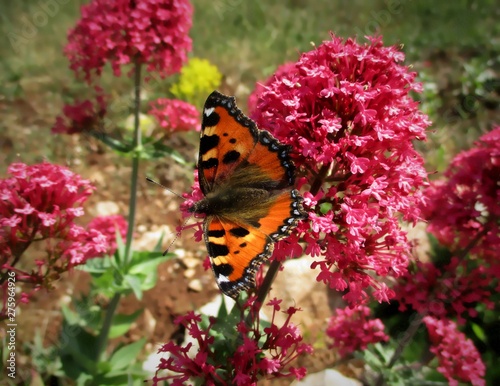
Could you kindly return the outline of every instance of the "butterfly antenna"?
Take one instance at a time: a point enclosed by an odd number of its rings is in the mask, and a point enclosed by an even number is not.
[[[174,238],[169,245],[165,251],[164,250],[163,256],[165,256],[169,251],[172,246],[178,238],[185,227],[186,223],[191,219],[193,215],[192,215],[188,218],[187,218],[183,224],[180,229],[176,234]]]
[[[161,187],[166,190],[178,197],[184,200],[186,200],[186,198],[179,194],[166,187],[160,183],[148,177],[146,177],[146,180],[149,182]]]

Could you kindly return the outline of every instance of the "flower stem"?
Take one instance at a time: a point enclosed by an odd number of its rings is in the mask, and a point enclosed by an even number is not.
[[[424,315],[418,313],[415,318],[411,322],[407,330],[403,334],[399,340],[398,345],[394,353],[387,366],[387,370],[388,369],[392,368],[397,361],[401,356],[403,352],[405,347],[410,343],[418,330],[423,321]],[[380,373],[378,378],[376,382],[375,381],[375,386],[381,386],[385,384],[383,373]]]
[[[132,161],[131,189],[129,205],[128,226],[126,238],[125,255],[125,265],[130,261],[132,249],[131,250],[135,221],[135,217],[137,197],[137,186],[140,155],[136,153]],[[141,147],[141,135],[139,119],[140,108],[141,64],[136,59],[135,63],[134,84],[134,149],[137,149]]]
[[[117,308],[121,297],[121,293],[116,293],[110,302],[107,307],[103,324],[98,337],[96,355],[95,360],[99,361],[103,351],[105,350],[107,344],[109,332],[112,324],[114,314]]]
[[[132,171],[130,189],[131,189],[129,205],[128,225],[125,250],[124,264],[127,265],[131,259],[132,251],[131,247],[132,243],[135,222],[135,218],[137,195],[137,185],[139,165],[139,154],[135,152],[132,162]],[[107,308],[103,324],[98,338],[96,356],[96,360],[99,360],[106,347],[109,333],[113,320],[114,315],[118,306],[121,296],[119,292],[114,294]],[[137,150],[141,145],[141,133],[139,125],[140,99],[141,73],[141,65],[137,59],[135,60],[134,85],[134,148]]]

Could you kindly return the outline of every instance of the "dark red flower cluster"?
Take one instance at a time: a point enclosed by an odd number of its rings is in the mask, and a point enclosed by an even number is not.
[[[183,385],[192,378],[202,379],[206,385],[215,385],[223,381],[215,371],[223,365],[210,365],[207,358],[212,355],[212,345],[214,341],[214,336],[210,335],[210,331],[216,320],[212,317],[209,318],[209,324],[206,329],[202,329],[198,326],[202,322],[201,316],[191,311],[185,315],[177,317],[174,321],[175,324],[184,326],[187,332],[197,345],[196,353],[194,353],[196,347],[193,347],[193,342],[190,342],[184,347],[171,341],[162,346],[159,350],[159,353],[168,353],[169,357],[160,359],[157,372],[153,380],[153,384],[156,385],[170,379],[169,384],[173,386],[179,385]],[[161,375],[165,370],[170,373],[174,374]]]
[[[496,266],[497,277],[500,277],[500,270],[498,258],[500,247],[500,188],[498,183],[500,174],[500,126],[496,126],[491,132],[484,135],[476,142],[474,147],[457,155],[452,161],[445,174],[445,180],[435,182],[425,191],[426,203],[422,210],[425,218],[429,223],[428,230],[438,239],[440,243],[456,253],[466,249],[472,254],[483,259]]]
[[[161,359],[156,376],[152,379],[155,385],[166,380],[171,380],[171,385],[184,385],[187,381],[196,379],[206,385],[255,385],[258,379],[265,377],[287,377],[292,376],[299,380],[305,376],[306,368],[299,368],[289,367],[290,362],[303,352],[312,352],[312,347],[302,342],[302,337],[297,327],[290,322],[290,318],[298,309],[291,307],[286,312],[288,317],[280,328],[274,322],[276,313],[280,311],[280,300],[274,299],[266,305],[273,307],[273,317],[269,327],[264,328],[263,334],[259,328],[259,318],[255,318],[255,326],[249,327],[243,320],[237,326],[242,342],[238,344],[233,354],[228,358],[221,357],[220,353],[215,353],[214,342],[215,338],[211,331],[217,322],[215,318],[211,317],[207,328],[200,329],[201,317],[191,312],[184,316],[177,318],[175,323],[183,325],[198,347],[194,350],[193,341],[184,346],[170,342],[164,345],[158,352],[170,354],[167,358]],[[246,303],[245,308],[251,308],[255,306],[253,298]]]
[[[93,131],[97,131],[102,129],[103,119],[107,111],[107,104],[106,99],[102,92],[102,88],[96,87],[96,96],[94,101],[88,99],[83,101],[77,101],[73,104],[66,104],[63,108],[63,116],[59,116],[56,118],[56,122],[52,128],[52,133],[57,134],[61,133],[66,134],[75,134]]]
[[[436,319],[432,317],[428,316],[423,319],[427,327],[432,347],[430,348],[431,352],[435,354],[439,363],[438,371],[444,375],[451,386],[458,386],[460,382],[469,382],[474,386],[485,386],[485,366],[479,353],[472,342],[462,333],[458,330],[456,325],[452,321]]]
[[[404,311],[409,307],[423,315],[431,315],[438,318],[456,318],[461,324],[468,318],[477,316],[476,305],[481,304],[490,309],[494,309],[494,303],[492,299],[493,290],[492,286],[496,283],[495,277],[489,270],[488,266],[480,264],[479,265],[453,257],[450,263],[442,267],[438,267],[432,262],[425,263],[417,262],[414,269],[410,270],[405,276],[400,278],[395,290],[400,310]]]
[[[448,264],[437,267],[433,262],[417,263],[413,271],[402,277],[395,291],[402,310],[410,306],[419,313],[440,317],[456,318],[461,323],[468,317],[475,317],[477,313],[476,306],[482,304],[491,309],[495,306],[492,296],[498,291],[500,272],[500,261],[497,256],[500,245],[500,205],[500,188],[498,184],[500,173],[500,127],[496,127],[493,131],[481,137],[474,148],[461,153],[454,158],[445,174],[446,180],[434,182],[425,192],[426,202],[423,208],[424,217],[429,221],[428,229],[453,256]]]
[[[77,265],[85,263],[88,259],[101,256],[110,251],[110,244],[115,237],[110,241],[110,222],[117,225],[121,230],[124,226],[123,221],[116,218],[95,220],[91,227],[86,229],[75,224],[74,220],[84,214],[83,204],[95,188],[88,182],[64,167],[44,162],[30,166],[20,163],[12,163],[7,170],[12,177],[0,180],[0,264],[2,292],[6,271],[16,271],[16,281],[30,283],[35,290],[43,287],[51,289],[51,284],[62,273]],[[40,258],[35,260],[36,268],[24,271],[17,266],[24,252],[34,243],[39,245]],[[25,301],[29,295],[24,294]]]
[[[188,0],[93,0],[87,5],[81,7],[82,16],[75,28],[68,33],[68,43],[64,51],[70,61],[72,70],[84,73],[86,82],[91,82],[93,74],[100,75],[106,62],[110,62],[115,75],[119,76],[121,72],[121,66],[132,62],[136,60],[147,65],[147,70],[158,72],[162,77],[178,72],[187,58],[187,52],[191,50],[192,42],[188,34],[192,24],[192,7]]]
[[[150,109],[149,114],[154,116],[162,128],[165,128],[167,132],[185,131],[189,131],[193,130],[200,131],[201,128],[198,109],[189,103],[180,100],[163,98],[150,102]]]
[[[334,315],[330,318],[326,332],[327,336],[332,339],[331,347],[336,349],[342,357],[343,356],[353,353],[354,351],[366,349],[368,345],[384,341],[388,341],[389,337],[384,332],[384,327],[383,322],[379,319],[370,319],[371,312],[369,308],[365,306],[357,306],[353,308],[336,309]]]
[[[340,291],[350,290],[344,297],[352,306],[366,299],[365,289],[373,287],[376,300],[387,301],[394,293],[375,276],[400,276],[406,272],[410,247],[405,233],[400,226],[400,220],[415,221],[419,216],[419,204],[423,198],[419,187],[425,185],[427,176],[421,156],[414,149],[412,141],[425,139],[425,129],[431,124],[409,95],[411,91],[421,92],[421,85],[415,82],[416,74],[400,64],[405,56],[395,47],[384,47],[380,38],[372,38],[369,44],[361,45],[350,39],[345,41],[335,36],[302,56],[296,64],[271,82],[261,91],[253,117],[262,129],[267,129],[294,149],[293,157],[298,167],[298,187],[304,191],[305,205],[310,212],[308,221],[299,225],[298,230],[307,246],[306,252],[318,258],[312,267],[321,269],[317,279]],[[299,237],[296,233],[276,248],[275,256],[287,257],[297,254]]]

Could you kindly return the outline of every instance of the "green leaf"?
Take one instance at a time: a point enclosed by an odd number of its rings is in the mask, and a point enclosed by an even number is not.
[[[65,305],[62,305],[61,310],[63,315],[64,321],[70,325],[75,325],[80,324],[81,320],[78,314]]]
[[[325,202],[320,204],[320,212],[323,214],[325,214],[333,208],[332,204],[328,202]]]
[[[142,312],[142,309],[129,315],[121,314],[115,315],[113,319],[112,325],[109,334],[109,338],[115,338],[124,335],[130,328],[132,324]]]
[[[475,323],[471,322],[471,326],[472,330],[478,339],[479,339],[483,342],[486,342],[486,335],[482,327]]]
[[[228,312],[227,307],[225,302],[225,298],[226,297],[222,296],[221,304],[219,309],[218,312],[217,318],[220,319],[226,318],[228,316]]]
[[[128,142],[129,143],[122,142],[116,139],[109,136],[103,132],[93,131],[88,133],[115,151],[122,154],[127,154],[132,152],[134,148],[132,144]]]
[[[145,344],[146,340],[147,339],[143,338],[138,341],[128,345],[122,347],[113,353],[109,361],[111,365],[113,370],[122,369],[136,361],[139,354]]]
[[[125,275],[124,278],[124,282],[127,286],[127,288],[131,289],[134,293],[137,299],[140,300],[142,299],[142,295],[141,282],[140,278],[137,276],[129,275]]]
[[[116,282],[115,275],[116,271],[110,269],[98,277],[94,277],[92,284],[95,286],[95,291],[107,297],[111,297],[119,291],[120,287]]]
[[[155,252],[162,252],[162,245],[164,236],[164,232],[162,232],[158,241],[153,250]],[[163,253],[162,254],[163,256]]]
[[[128,275],[130,275],[138,277],[140,281],[140,288],[142,291],[146,291],[152,288],[156,285],[158,274],[158,265],[170,259],[176,255],[174,254],[168,254],[164,256],[161,252],[134,252],[132,260],[132,265],[128,270]]]
[[[95,374],[96,366],[94,359],[96,354],[95,352],[97,345],[97,338],[80,326],[73,324],[69,324],[64,320],[59,341],[59,353],[61,360],[63,372],[70,378],[76,380],[83,374]]]
[[[117,229],[116,232],[116,238],[117,248],[115,252],[115,260],[117,263],[118,267],[119,267],[123,268],[124,262],[125,264],[126,257],[125,255],[126,247],[121,236],[121,235]]]
[[[99,258],[93,258],[86,261],[84,265],[78,266],[76,268],[86,272],[88,272],[92,274],[101,274],[105,272],[111,267],[111,263],[110,258],[106,256],[107,257]]]
[[[144,144],[143,150],[144,158],[149,159],[159,159],[167,157],[171,158],[175,161],[183,165],[187,164],[186,160],[174,149],[162,143],[163,139],[154,143]]]

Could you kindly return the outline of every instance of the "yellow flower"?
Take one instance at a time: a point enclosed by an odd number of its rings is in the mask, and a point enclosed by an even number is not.
[[[191,58],[187,64],[181,69],[181,73],[178,82],[173,85],[170,90],[173,95],[177,98],[188,102],[201,108],[208,94],[219,87],[221,83],[222,76],[217,67],[205,59],[195,58]]]

